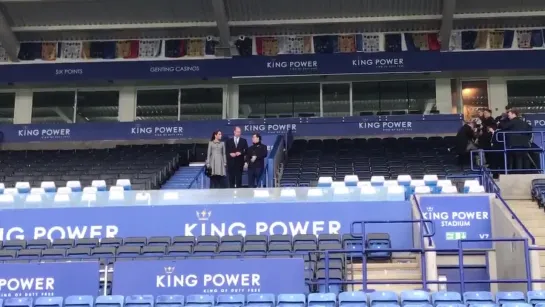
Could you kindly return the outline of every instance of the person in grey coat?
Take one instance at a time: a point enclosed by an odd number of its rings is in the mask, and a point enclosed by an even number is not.
[[[210,171],[210,189],[216,189],[225,187],[226,172],[226,156],[225,145],[222,141],[222,132],[218,130],[213,132],[210,142],[208,144],[208,149],[206,162],[206,166]]]

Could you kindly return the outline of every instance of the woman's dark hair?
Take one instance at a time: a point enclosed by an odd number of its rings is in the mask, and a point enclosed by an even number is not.
[[[212,141],[214,141],[216,139],[216,135],[221,132],[220,130],[216,130],[212,133],[211,140]]]
[[[258,143],[261,143],[262,138],[260,134],[258,133],[256,133],[252,134],[258,138]]]

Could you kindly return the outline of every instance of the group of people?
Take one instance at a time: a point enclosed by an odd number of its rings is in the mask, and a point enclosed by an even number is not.
[[[241,127],[234,127],[233,136],[224,142],[222,132],[218,130],[213,132],[211,139],[208,145],[207,158],[205,163],[207,175],[210,177],[210,189],[226,188],[228,184],[229,188],[241,188],[244,169],[247,169],[248,187],[253,188],[257,187],[265,166],[265,160],[268,154],[267,146],[261,143],[261,135],[257,133],[252,134],[252,145],[248,146],[247,140],[241,136]],[[228,175],[228,183],[226,181]]]
[[[484,161],[474,161],[479,165],[487,165],[492,170],[504,170],[505,161],[503,151],[506,148],[510,149],[507,155],[508,161],[507,165],[509,170],[518,170],[529,169],[532,160],[528,149],[532,147],[532,134],[527,132],[531,132],[532,128],[525,120],[520,117],[520,112],[516,109],[507,106],[505,113],[495,118],[492,117],[492,113],[490,109],[478,109],[478,116],[465,123],[458,132],[456,138],[456,149],[459,159],[460,165],[466,165],[472,160],[471,151],[480,149],[493,151],[485,152]],[[499,131],[509,131],[514,133],[503,134],[504,136],[495,133]]]

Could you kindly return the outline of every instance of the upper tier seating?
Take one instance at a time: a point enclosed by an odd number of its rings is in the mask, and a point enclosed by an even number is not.
[[[29,297],[7,298],[2,301],[2,307],[35,307],[39,306],[56,307],[96,307],[100,306],[125,307],[146,306],[150,307],[167,306],[190,306],[211,307],[215,306],[282,307],[371,307],[376,306],[401,307],[433,307],[462,307],[466,306],[485,307],[494,307],[498,306],[511,307],[545,307],[545,291],[529,291],[526,295],[521,292],[498,292],[495,297],[491,292],[466,292],[462,294],[455,292],[442,292],[430,293],[420,290],[406,290],[399,294],[388,291],[378,291],[367,293],[359,291],[336,293],[284,294],[277,295],[265,293],[241,294],[221,294],[216,296],[208,294],[189,295],[185,297],[181,295],[160,295],[155,297],[151,295],[111,296],[100,296],[95,299],[93,296],[71,296],[64,299],[60,297],[41,297],[35,298]]]
[[[346,175],[356,174],[360,180],[370,180],[372,176],[383,176],[387,179],[397,179],[398,175],[408,174],[416,178],[421,178],[426,174],[435,174],[441,177],[454,174],[471,173],[468,167],[464,169],[457,165],[457,158],[454,152],[449,151],[449,148],[454,147],[454,137],[417,137],[413,138],[404,137],[400,138],[383,138],[357,139],[295,140],[289,151],[288,160],[284,168],[280,185],[289,186],[310,186],[315,184],[319,177],[333,177],[333,181],[342,181]]]
[[[107,185],[111,186],[116,184],[117,179],[129,179],[134,190],[141,190],[158,188],[167,179],[178,166],[188,162],[188,150],[192,149],[193,145],[181,145],[174,145],[118,146],[114,148],[104,149],[74,150],[54,150],[4,151],[0,152],[0,182],[3,182],[6,188],[15,187],[16,182],[29,182],[31,187],[39,187],[42,181],[53,181],[57,187],[66,187],[66,182],[75,180],[80,181],[83,187],[90,186],[93,180],[105,180]]]

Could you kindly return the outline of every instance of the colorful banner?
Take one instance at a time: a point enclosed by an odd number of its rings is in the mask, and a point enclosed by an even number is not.
[[[449,71],[510,70],[545,70],[545,50],[510,50],[505,51],[439,52],[392,52],[282,55],[273,57],[265,56],[235,57],[228,59],[175,60],[149,61],[116,61],[69,63],[13,64],[0,65],[0,83],[62,82],[105,80],[140,80],[196,78],[218,78],[264,76],[302,75],[361,74],[430,72]]]
[[[114,264],[112,295],[133,295],[137,293],[144,293],[156,295],[226,294],[275,293],[305,293],[307,289],[305,285],[304,258],[265,258],[223,259],[219,258],[207,260],[188,259],[180,261],[119,261]]]
[[[426,134],[432,132],[436,134],[454,134],[462,124],[461,115],[448,115],[416,115],[316,118],[251,119],[204,121],[150,122],[87,123],[81,124],[40,124],[18,125],[0,125],[0,131],[4,134],[4,143],[20,143],[54,141],[136,140],[173,139],[209,139],[213,131],[218,128],[230,134],[235,126],[240,126],[245,137],[251,142],[250,138],[251,133],[270,134],[283,134],[290,133],[296,136],[312,137],[321,136],[381,136],[407,134]]]
[[[433,238],[435,244],[438,249],[457,249],[459,240],[469,239],[467,240],[492,239],[492,234],[490,208],[490,199],[489,195],[470,196],[464,196],[463,200],[456,196],[431,196],[419,196],[419,204],[425,218],[434,221],[435,227],[435,235]],[[464,243],[464,248],[492,248],[492,242]]]
[[[213,196],[202,199],[212,204],[191,205],[96,207],[24,209],[7,209],[0,212],[1,227],[0,232],[0,240],[19,239],[32,239],[128,237],[139,236],[149,237],[154,236],[247,235],[253,234],[266,235],[281,234],[285,235],[308,234],[349,234],[352,222],[370,220],[412,220],[411,204],[407,201],[359,202],[254,203],[236,204],[213,204],[216,200]],[[413,248],[412,229],[411,224],[371,224],[366,226],[366,232],[385,232],[390,233],[393,245],[397,248]],[[140,223],[145,220],[154,223]],[[354,231],[361,232],[361,228]]]
[[[99,268],[100,266],[98,262],[88,261],[90,262],[68,262],[46,263],[11,263],[5,262],[0,265],[0,298],[23,297],[39,297],[44,296],[51,297],[55,296],[88,295],[98,295],[99,291]]]

